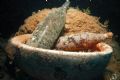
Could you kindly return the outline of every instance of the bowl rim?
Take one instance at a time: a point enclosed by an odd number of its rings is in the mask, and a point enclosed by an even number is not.
[[[85,55],[86,56],[95,55],[93,56],[98,55],[104,55],[111,54],[113,51],[112,47],[105,43],[99,43],[103,45],[104,45],[105,49],[104,50],[100,52],[100,51],[89,52],[85,52],[81,51],[77,52],[66,51],[58,50],[54,50],[39,48],[30,46],[26,44],[24,44],[25,41],[30,38],[31,34],[24,34],[22,35],[16,36],[12,38],[9,40],[10,44],[12,44],[14,47],[21,48],[24,50],[26,50],[38,52],[42,52],[51,55],[49,54],[54,55],[59,55],[57,54],[62,55],[77,56]],[[24,39],[19,39],[22,37],[24,37]]]

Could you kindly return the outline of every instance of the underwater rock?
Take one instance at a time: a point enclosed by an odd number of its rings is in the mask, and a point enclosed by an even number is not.
[[[1,49],[1,47],[0,47],[0,80],[13,80],[13,79],[11,79],[10,75],[8,74],[8,71],[7,68],[5,64],[6,63],[6,59],[7,57],[6,57],[6,53],[3,51],[3,49]],[[0,40],[1,41],[1,40]],[[1,43],[0,44],[1,44]],[[1,46],[1,45],[0,45]]]
[[[96,47],[97,49],[97,44],[102,41],[103,41],[108,38],[112,38],[113,35],[112,32],[110,32],[102,34],[103,33],[99,34],[101,33],[97,34],[97,33],[81,32],[83,33],[68,35],[70,36],[64,36],[59,38],[57,44],[56,45],[56,49],[60,50],[71,51],[81,51],[82,50],[83,51],[90,50],[88,51],[92,50],[93,51]]]
[[[104,74],[104,80],[120,80],[120,72],[117,71],[115,72],[107,70],[106,70]]]
[[[49,16],[46,16],[46,17],[42,22],[38,23],[38,24],[35,30],[33,31],[32,36],[27,42],[26,44],[36,47],[40,47],[49,49],[53,47],[53,46],[56,41],[56,40],[59,36],[65,25],[65,23],[66,11],[68,7],[70,2],[68,1],[66,1],[63,5],[62,7],[56,9],[52,12],[47,15]]]

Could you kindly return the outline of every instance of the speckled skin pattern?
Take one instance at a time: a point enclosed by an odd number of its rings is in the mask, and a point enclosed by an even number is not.
[[[31,47],[23,43],[31,36],[29,35],[23,35],[15,37],[10,40],[11,44],[15,46],[17,49],[15,54],[15,60],[17,64],[19,67],[30,75],[37,78],[41,80],[91,80],[98,76],[99,75],[103,72],[111,56],[112,50],[112,48],[108,45],[104,43],[99,44],[104,48],[104,50],[100,52],[73,52],[63,51],[51,50],[39,48]]]

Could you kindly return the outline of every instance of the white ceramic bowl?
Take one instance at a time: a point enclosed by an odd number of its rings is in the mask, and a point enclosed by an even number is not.
[[[102,48],[102,51],[88,52],[74,52],[64,51],[52,50],[40,48],[33,47],[28,45],[24,44],[30,37],[32,35],[28,34],[24,34],[26,35],[22,35],[14,37],[10,40],[10,42],[11,44],[16,47],[15,60],[19,67],[29,74],[30,75],[37,78],[41,80],[91,80],[100,75],[104,70],[107,64],[108,63],[111,56],[111,54],[113,51],[111,47],[107,44],[103,43],[100,43],[100,47]]]

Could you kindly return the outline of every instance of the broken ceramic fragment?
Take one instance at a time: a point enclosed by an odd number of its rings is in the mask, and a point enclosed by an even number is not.
[[[62,6],[62,7],[56,9],[50,13],[48,15],[43,21],[39,23],[35,30],[33,31],[32,36],[27,42],[26,44],[30,45],[31,46],[44,48],[48,49],[52,48],[54,44],[56,41],[56,40],[59,36],[65,25],[65,21],[66,21],[65,19],[66,15],[66,11],[69,6],[70,2],[68,1],[66,1]]]

